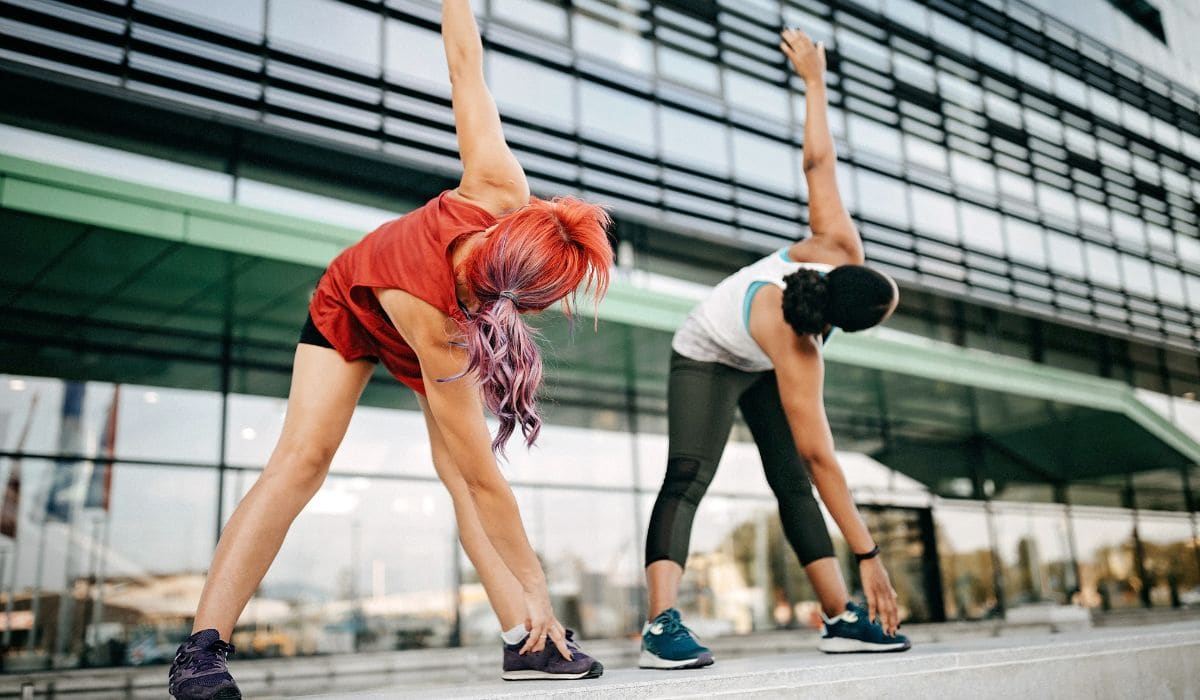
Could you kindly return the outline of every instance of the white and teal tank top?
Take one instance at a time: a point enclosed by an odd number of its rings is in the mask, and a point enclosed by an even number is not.
[[[827,273],[834,268],[830,264],[792,261],[784,248],[734,273],[719,283],[705,300],[692,311],[673,337],[672,348],[683,356],[702,362],[717,362],[747,372],[767,371],[773,368],[771,361],[750,335],[749,322],[751,303],[755,292],[768,283],[784,289],[783,278],[799,269],[805,268]]]

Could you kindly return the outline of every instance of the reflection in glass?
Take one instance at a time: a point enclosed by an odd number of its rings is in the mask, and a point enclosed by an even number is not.
[[[1076,221],[1075,199],[1073,195],[1054,187],[1039,183],[1036,187],[1038,204],[1044,213],[1072,222]]]
[[[289,43],[304,47],[311,52],[337,57],[356,69],[365,71],[378,69],[380,49],[379,15],[332,0],[291,0],[286,11],[269,12],[268,35],[272,42]]]
[[[660,76],[711,93],[717,93],[720,89],[720,77],[719,70],[716,64],[664,46],[658,46],[658,71]]]
[[[1142,583],[1138,578],[1134,563],[1133,520],[1131,512],[1112,509],[1072,507],[1071,517],[1076,543],[1080,582],[1076,603],[1089,607],[1098,607],[1104,610],[1139,606],[1139,593]]]
[[[1121,254],[1120,259],[1125,289],[1152,299],[1155,292],[1150,263],[1144,259],[1126,254]]]
[[[909,161],[944,173],[947,169],[947,154],[944,148],[929,141],[906,134],[904,139],[905,155]]]
[[[901,146],[902,140],[900,132],[873,120],[852,114],[847,117],[847,124],[849,131],[849,139],[855,149],[863,149],[886,157],[894,162],[898,162],[902,160]]]
[[[1040,506],[1011,504],[997,505],[994,515],[997,535],[998,555],[1004,567],[1006,606],[1010,610],[1023,604],[1049,601],[1065,605],[1076,587],[1074,568],[1071,558],[1065,510],[1062,506]]]
[[[1188,517],[1182,514],[1152,513],[1142,511],[1138,515],[1138,536],[1142,546],[1141,550],[1150,602],[1155,607],[1180,607],[1186,593],[1194,597],[1200,590],[1200,568],[1197,564],[1197,546]]]
[[[981,504],[956,504],[939,504],[934,510],[937,544],[947,619],[976,619],[993,616],[997,610],[997,601],[994,583],[992,555],[985,510]]]
[[[218,462],[221,401],[218,393],[129,385],[122,385],[116,444],[116,457],[126,459],[155,460],[177,460],[214,464]]]
[[[952,178],[959,184],[987,192],[994,192],[996,185],[996,175],[995,168],[982,160],[953,151],[950,156],[950,162]]]
[[[1085,244],[1088,273],[1088,277],[1093,281],[1117,289],[1121,288],[1117,254],[1108,248],[1091,243]]]

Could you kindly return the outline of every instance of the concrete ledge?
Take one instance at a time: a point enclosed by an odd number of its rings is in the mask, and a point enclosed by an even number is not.
[[[903,654],[871,656],[827,656],[811,652],[725,661],[701,671],[661,672],[614,668],[595,681],[505,683],[501,681],[415,691],[411,687],[321,696],[328,698],[380,699],[397,697],[426,698],[628,698],[763,697],[795,698],[966,697],[974,699],[1023,697],[1088,698],[1195,698],[1200,696],[1200,624],[1191,622],[1147,628],[1105,630],[1036,637],[1005,637],[925,644]]]

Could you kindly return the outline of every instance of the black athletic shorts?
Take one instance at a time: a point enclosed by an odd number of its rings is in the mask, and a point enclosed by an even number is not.
[[[324,335],[316,327],[310,314],[309,313],[300,334],[299,343],[308,344],[337,350]],[[363,358],[372,362],[378,363],[379,359],[374,356],[368,356]]]

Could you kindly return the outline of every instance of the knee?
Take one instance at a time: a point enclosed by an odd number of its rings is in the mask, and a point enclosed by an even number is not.
[[[290,488],[315,492],[320,488],[328,473],[337,445],[323,445],[308,441],[296,441],[284,440],[277,446],[267,470],[276,478],[284,480]]]
[[[701,461],[693,457],[673,457],[668,460],[668,466],[662,489],[663,492],[690,502],[694,505],[698,503],[711,481],[714,469],[704,469]]]

